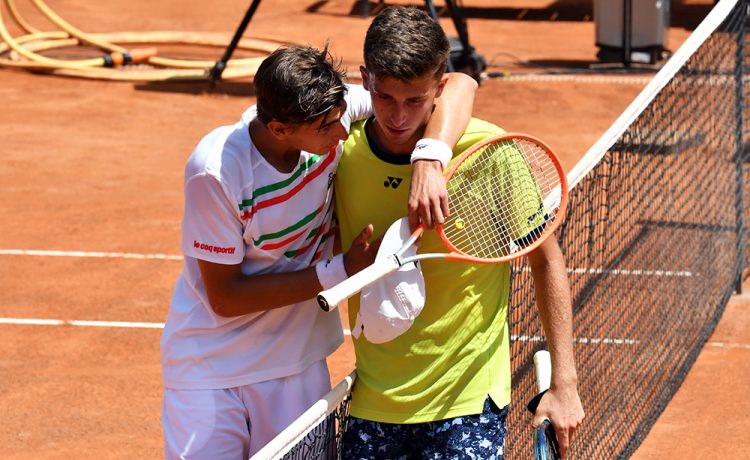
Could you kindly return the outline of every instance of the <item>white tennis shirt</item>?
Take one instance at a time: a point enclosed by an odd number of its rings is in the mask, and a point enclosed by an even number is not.
[[[249,134],[249,122],[257,116],[253,105],[235,125],[219,127],[202,139],[188,160],[185,171],[185,206],[182,224],[182,250],[185,257],[183,272],[177,280],[161,341],[161,360],[164,386],[175,389],[217,389],[234,387],[296,374],[333,352],[344,340],[338,312],[326,313],[321,310],[314,299],[286,307],[230,318],[217,316],[210,307],[197,259],[222,264],[240,264],[243,274],[252,275],[300,270],[331,256],[335,230],[332,226],[333,200],[333,179],[342,151],[342,143],[323,156],[302,151],[297,168],[289,173],[279,172],[263,158],[253,144]],[[371,113],[370,95],[360,86],[348,86],[347,109],[342,121],[348,132],[352,121],[365,118]]]

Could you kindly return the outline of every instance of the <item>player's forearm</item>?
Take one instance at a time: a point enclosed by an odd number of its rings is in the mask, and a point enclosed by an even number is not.
[[[573,347],[573,339],[572,308],[569,284],[563,256],[558,244],[554,238],[550,238],[535,251],[529,255],[529,261],[534,281],[538,310],[548,344],[552,360],[552,386],[576,388],[577,382],[577,375]]]
[[[410,227],[413,231],[420,222],[429,230],[438,224],[442,224],[450,212],[442,169],[451,160],[453,146],[457,143],[470,121],[477,84],[473,79],[464,74],[451,73],[440,97],[436,99],[436,105],[423,134],[423,139],[437,139],[445,144],[439,142],[424,146],[417,145],[417,149],[427,147],[420,150],[421,159],[415,161],[417,150],[412,154],[413,167],[411,183],[407,208]],[[421,161],[432,159],[441,161]],[[424,152],[430,152],[429,156]]]
[[[213,311],[218,315],[224,317],[234,317],[262,311],[280,308],[314,298],[321,289],[314,267],[298,271],[247,276],[238,271],[230,272],[228,270],[222,273],[214,266],[212,271],[208,273],[203,264],[201,268],[210,305]]]
[[[283,307],[315,298],[322,288],[318,280],[314,267],[298,271],[251,276],[237,281],[233,287],[234,293],[230,307],[234,313],[232,316],[236,316],[252,312],[274,309]]]
[[[474,79],[463,73],[451,73],[440,97],[436,99],[435,109],[425,129],[423,137],[441,140],[450,146],[454,146],[465,130],[471,117],[475,95],[478,85]]]
[[[323,283],[329,288],[373,263],[379,244],[370,245],[369,240],[373,232],[373,226],[368,224],[354,240],[347,252],[340,257],[335,257],[328,261],[322,261],[318,265],[297,271],[250,275],[242,274],[241,264],[231,265],[218,264],[198,259],[198,263],[212,310],[218,315],[225,317],[233,317],[292,305],[310,299],[314,299],[323,288]]]

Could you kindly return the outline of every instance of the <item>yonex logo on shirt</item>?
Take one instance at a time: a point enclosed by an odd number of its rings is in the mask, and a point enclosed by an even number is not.
[[[401,183],[403,179],[395,177],[387,176],[387,180],[384,181],[384,187],[388,188],[389,187],[393,188],[394,189],[398,188]]]

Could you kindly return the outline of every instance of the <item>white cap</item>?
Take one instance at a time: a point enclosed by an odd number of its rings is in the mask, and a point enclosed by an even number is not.
[[[425,283],[419,265],[415,263],[410,263],[401,267],[396,271],[378,280],[361,291],[360,308],[351,334],[357,339],[362,332],[368,341],[377,344],[390,341],[407,331],[424,307],[425,301]],[[399,250],[410,236],[408,218],[405,217],[393,223],[384,236],[375,260],[385,258]],[[413,245],[402,256],[415,256],[417,248]]]

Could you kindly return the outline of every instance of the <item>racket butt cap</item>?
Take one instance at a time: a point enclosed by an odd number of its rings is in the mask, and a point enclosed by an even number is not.
[[[327,301],[324,296],[320,295],[317,296],[317,301],[319,305],[323,311],[328,312],[331,310],[329,303]]]

